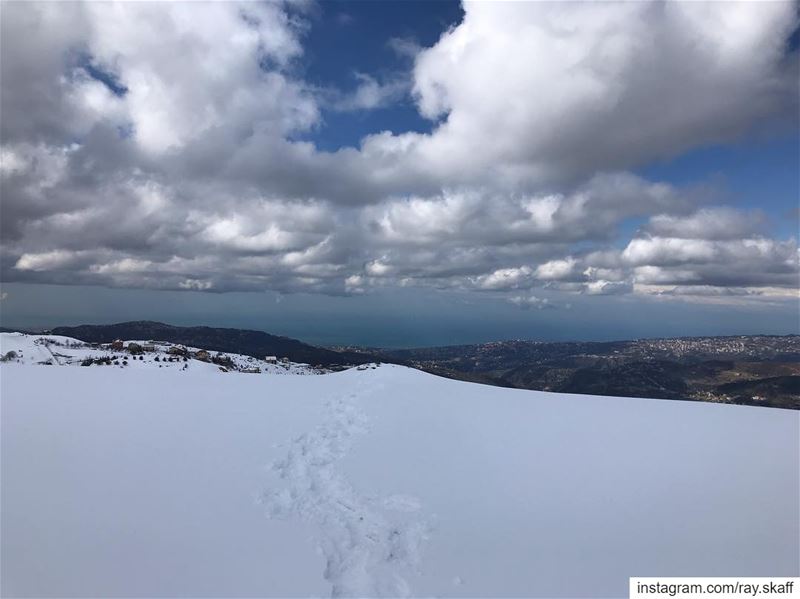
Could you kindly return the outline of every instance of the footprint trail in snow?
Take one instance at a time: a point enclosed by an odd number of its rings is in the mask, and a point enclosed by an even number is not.
[[[428,535],[429,526],[416,515],[420,507],[416,499],[408,496],[372,497],[359,493],[337,467],[337,463],[351,448],[355,436],[367,432],[367,416],[356,407],[357,393],[350,392],[329,400],[326,405],[326,420],[312,432],[301,435],[292,441],[287,455],[273,464],[272,468],[285,483],[285,487],[266,493],[264,501],[269,517],[285,519],[296,518],[313,524],[317,529],[319,548],[326,561],[324,577],[332,586],[331,597],[406,597],[412,594],[405,577],[417,570],[422,546]],[[357,394],[364,394],[368,390],[362,387]]]

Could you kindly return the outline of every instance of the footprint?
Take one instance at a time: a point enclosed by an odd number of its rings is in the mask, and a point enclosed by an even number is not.
[[[295,438],[291,443],[286,456],[273,464],[273,471],[286,483],[284,488],[266,493],[263,500],[268,516],[282,519],[295,518],[316,525],[319,547],[326,561],[324,576],[332,585],[331,596],[405,597],[411,595],[411,590],[404,576],[415,571],[420,560],[422,548],[429,535],[430,528],[425,522],[409,519],[408,515],[420,511],[420,502],[414,497],[400,494],[378,499],[362,495],[336,467],[336,462],[350,450],[355,436],[367,432],[367,416],[354,405],[359,394],[351,393],[346,400],[343,395],[326,402],[326,420],[312,432]],[[361,394],[371,390],[361,388]]]

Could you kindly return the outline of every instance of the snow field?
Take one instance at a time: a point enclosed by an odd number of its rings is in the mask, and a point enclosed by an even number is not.
[[[7,596],[211,597],[408,596],[475,597],[625,597],[629,576],[798,576],[799,563],[800,413],[784,410],[672,401],[562,395],[505,389],[447,380],[394,365],[308,377],[222,376],[215,372],[144,369],[62,368],[5,364],[0,367],[0,440],[2,444],[2,595]]]

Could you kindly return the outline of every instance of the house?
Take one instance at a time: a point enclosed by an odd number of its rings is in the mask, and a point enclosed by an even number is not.
[[[276,356],[265,356],[264,361],[270,364],[276,364],[278,360]]]
[[[244,368],[240,370],[240,372],[247,373],[261,373],[261,369],[256,367],[252,368]]]
[[[210,360],[210,353],[205,350],[200,350],[196,352],[195,351],[194,358],[201,361],[209,362]],[[170,353],[175,353],[171,351],[170,351]],[[173,349],[175,348],[171,348],[171,350]]]
[[[279,359],[282,364],[289,364],[290,362],[289,358],[287,357],[283,357]]]
[[[111,349],[119,351],[123,349],[124,349],[124,344],[122,340],[118,339],[115,339],[110,345]]]
[[[166,353],[174,355],[184,356],[188,355],[188,351],[185,347],[181,346],[170,346]],[[200,350],[203,352],[208,356],[208,352],[205,352],[205,350]],[[199,353],[201,352],[196,352]]]
[[[150,343],[146,343],[141,346],[143,351],[148,352],[152,352],[156,351],[156,347],[154,344]]]

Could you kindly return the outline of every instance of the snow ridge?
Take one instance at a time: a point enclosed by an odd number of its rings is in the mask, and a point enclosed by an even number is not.
[[[357,396],[374,392],[378,387],[366,388],[361,386],[358,394],[350,392],[334,397],[326,403],[326,420],[312,432],[301,435],[292,441],[287,455],[273,464],[272,468],[286,484],[286,488],[267,492],[263,499],[269,517],[285,519],[296,518],[317,526],[318,546],[326,561],[324,577],[332,585],[331,597],[409,597],[412,592],[405,576],[416,571],[420,560],[422,546],[428,537],[429,526],[415,515],[421,509],[418,500],[412,496],[398,495],[380,498],[361,495],[335,464],[349,452],[355,436],[367,432],[367,417],[356,405]]]

